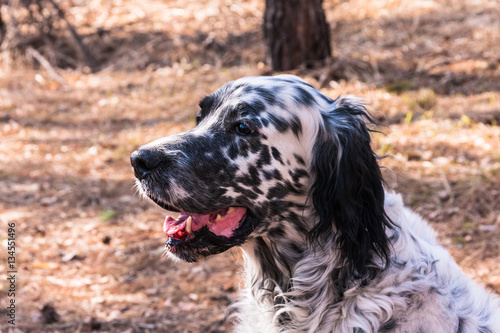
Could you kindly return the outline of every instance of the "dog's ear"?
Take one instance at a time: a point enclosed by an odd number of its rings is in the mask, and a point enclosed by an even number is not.
[[[334,244],[340,251],[344,273],[351,277],[368,278],[370,274],[370,267],[374,268],[373,260],[376,255],[386,264],[389,259],[389,244],[386,234],[386,227],[393,225],[384,210],[384,192],[382,176],[374,153],[371,148],[370,133],[364,119],[371,119],[364,106],[353,100],[340,98],[331,103],[331,109],[322,113],[323,123],[319,130],[317,139],[314,146],[311,166],[312,182],[310,195],[318,220],[309,235],[311,241],[320,241],[324,244],[325,238],[335,238]]]

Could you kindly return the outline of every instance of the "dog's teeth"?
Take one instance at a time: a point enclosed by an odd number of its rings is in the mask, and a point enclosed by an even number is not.
[[[185,229],[190,235],[192,232],[192,218],[193,217],[189,216],[186,221],[186,225]]]
[[[227,212],[226,214],[230,214],[236,210],[236,207],[230,207]]]
[[[216,222],[223,219],[223,217],[219,214],[218,214],[215,220],[215,222]]]

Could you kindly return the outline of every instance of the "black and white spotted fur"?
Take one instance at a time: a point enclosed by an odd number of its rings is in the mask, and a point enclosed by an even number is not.
[[[272,77],[249,77],[230,82],[202,100],[196,126],[193,130],[150,143],[133,154],[133,162],[141,191],[165,209],[203,214],[232,206],[246,207],[247,214],[232,238],[224,238],[206,232],[197,236],[196,240],[173,252],[175,256],[188,261],[194,261],[237,245],[243,249],[245,261],[245,287],[240,301],[236,303],[238,332],[488,332],[500,332],[500,313],[498,300],[465,276],[444,248],[437,244],[433,231],[421,218],[404,207],[400,196],[385,191],[377,160],[370,146],[370,136],[366,121],[370,116],[358,100],[351,98],[330,99],[297,77],[288,74]]]

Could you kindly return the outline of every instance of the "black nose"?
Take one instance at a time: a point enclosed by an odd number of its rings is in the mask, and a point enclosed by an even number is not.
[[[138,149],[131,154],[131,163],[134,169],[134,173],[137,179],[141,180],[149,176],[152,172],[160,163],[160,159],[156,153],[146,149]]]

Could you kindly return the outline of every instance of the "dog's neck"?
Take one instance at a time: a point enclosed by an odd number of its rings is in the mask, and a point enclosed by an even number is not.
[[[291,281],[296,264],[300,259],[299,255],[291,256],[284,254],[289,252],[284,243],[275,241],[275,239],[264,236],[258,236],[249,240],[242,246],[243,254],[245,261],[244,267],[245,273],[245,291],[246,297],[252,299],[258,303],[260,308],[274,309],[275,305],[281,302],[277,297],[287,292],[291,286]],[[282,241],[286,238],[282,236]]]
[[[267,317],[269,321],[277,325],[290,325],[298,319],[302,322],[319,319],[311,319],[310,308],[312,304],[330,304],[341,300],[346,287],[338,277],[340,261],[338,251],[331,251],[332,247],[312,251],[310,247],[306,247],[307,241],[307,235],[303,234],[303,243],[295,244],[285,236],[275,238],[263,236],[253,238],[242,246],[245,260],[245,288],[242,293],[246,301],[236,303],[240,308],[241,316],[255,316],[255,321],[259,318]],[[255,304],[253,310],[247,308],[246,304]]]
[[[242,249],[244,254],[245,262],[246,288],[251,291],[252,296],[259,302],[280,303],[280,296],[290,296],[295,288],[302,283],[309,285],[309,295],[316,293],[319,289],[329,286],[338,290],[335,279],[336,271],[339,267],[340,260],[338,251],[332,251],[333,244],[323,244],[325,248],[312,249],[308,244],[307,235],[311,227],[305,223],[292,223],[288,220],[280,223],[273,223],[265,233],[247,240]],[[342,291],[331,291],[336,294]],[[310,265],[312,260],[315,265]],[[298,297],[304,297],[303,293]],[[301,224],[302,228],[296,227]],[[329,281],[319,281],[328,279]]]
[[[285,219],[269,223],[265,229],[257,231],[257,235],[247,240],[242,246],[245,262],[245,292],[242,294],[259,304],[258,308],[265,309],[270,313],[277,315],[273,320],[283,321],[279,313],[284,314],[285,321],[291,315],[301,317],[305,314],[309,313],[311,304],[323,304],[326,296],[329,304],[342,301],[344,295],[344,291],[364,282],[347,276],[340,250],[335,244],[335,238],[327,239],[326,243],[311,243],[308,236],[315,221],[303,219],[302,216],[311,216],[312,214],[302,214],[296,213],[296,217],[300,216],[300,220],[293,220]]]

